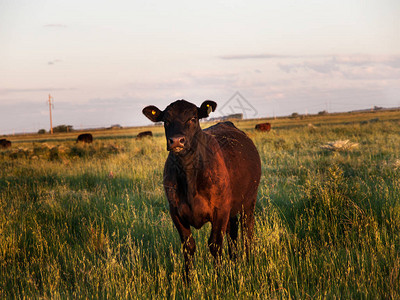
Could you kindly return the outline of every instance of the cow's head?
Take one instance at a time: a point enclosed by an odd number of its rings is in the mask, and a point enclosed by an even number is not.
[[[164,111],[159,110],[156,106],[148,106],[143,109],[143,114],[153,122],[164,122],[165,133],[167,141],[167,150],[172,151],[176,154],[185,155],[188,151],[188,150],[196,146],[197,142],[197,135],[201,130],[199,122],[199,119],[208,117],[211,112],[214,111],[217,105],[215,102],[208,100],[204,101],[200,107],[184,100],[177,100],[169,105]]]

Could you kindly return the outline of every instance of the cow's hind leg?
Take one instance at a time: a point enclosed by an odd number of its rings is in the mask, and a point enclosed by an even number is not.
[[[227,227],[227,232],[228,248],[229,254],[231,259],[236,259],[237,253],[237,246],[238,228],[239,226],[238,217],[237,215],[231,218],[230,217]]]
[[[241,214],[241,218],[242,236],[247,258],[249,258],[253,236],[254,225],[255,221],[254,217],[255,199],[251,204],[246,207],[243,207],[243,210]],[[256,199],[256,195],[254,198]]]

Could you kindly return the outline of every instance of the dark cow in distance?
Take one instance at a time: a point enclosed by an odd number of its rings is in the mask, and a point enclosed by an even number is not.
[[[94,142],[93,141],[93,137],[92,134],[88,133],[82,133],[84,134],[80,134],[77,139],[77,142],[90,143]]]
[[[267,132],[271,130],[271,124],[269,123],[259,123],[261,124],[257,124],[255,127],[256,130],[261,131],[265,131]]]
[[[6,148],[10,148],[12,143],[10,143],[12,142],[6,139],[0,139],[0,147],[6,149]]]
[[[152,137],[153,135],[152,131],[143,131],[145,132],[141,132],[137,135],[136,139],[141,139],[145,137]]]
[[[148,106],[143,109],[143,114],[154,122],[164,122],[165,133],[169,154],[164,169],[164,187],[169,204],[171,217],[179,233],[183,248],[183,252],[185,261],[186,279],[189,279],[188,274],[192,264],[192,259],[196,248],[194,239],[191,231],[191,227],[198,229],[208,222],[212,225],[211,233],[208,243],[210,251],[217,260],[221,256],[224,235],[228,233],[228,248],[230,256],[234,258],[238,234],[239,215],[247,253],[252,239],[254,223],[254,210],[257,197],[257,192],[261,174],[261,166],[259,154],[251,139],[243,132],[238,129],[230,122],[219,123],[204,130],[200,128],[199,119],[208,117],[209,113],[215,110],[217,103],[207,100],[199,107],[184,100],[179,100],[170,104],[163,112],[154,106]]]

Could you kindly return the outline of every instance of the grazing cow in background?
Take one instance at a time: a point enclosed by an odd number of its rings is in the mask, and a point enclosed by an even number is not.
[[[145,132],[141,132],[137,135],[136,139],[141,139],[145,137],[151,137],[153,136],[152,131],[143,131]]]
[[[88,133],[83,133],[85,134],[80,134],[77,139],[77,142],[90,143],[94,142],[93,141],[93,137],[92,134]]]
[[[3,148],[10,148],[12,143],[10,143],[12,142],[6,139],[0,139],[0,147]]]
[[[262,124],[257,124],[255,127],[256,130],[261,131],[267,131],[267,132],[271,130],[271,124],[269,123],[260,123]]]
[[[184,100],[179,100],[172,103],[163,112],[154,106],[148,106],[143,109],[144,115],[154,122],[164,122],[165,133],[169,154],[164,169],[164,187],[169,203],[171,217],[179,233],[182,244],[185,263],[186,277],[189,281],[188,273],[192,264],[192,258],[195,252],[195,242],[191,231],[191,227],[198,229],[208,222],[212,225],[211,233],[208,243],[212,255],[218,260],[222,251],[223,239],[226,232],[230,238],[228,242],[228,249],[231,257],[235,257],[235,251],[238,234],[238,215],[239,213],[247,254],[252,239],[254,223],[254,210],[257,197],[257,192],[261,174],[261,166],[259,154],[251,139],[243,132],[238,129],[230,122],[220,123],[202,131],[198,120],[208,117],[209,113],[215,110],[217,103],[207,100],[199,107]]]

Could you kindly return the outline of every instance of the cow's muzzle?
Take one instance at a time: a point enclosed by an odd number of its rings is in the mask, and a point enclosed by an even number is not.
[[[168,151],[179,152],[184,149],[185,144],[186,140],[184,136],[177,136],[173,137],[167,138],[167,149]]]

